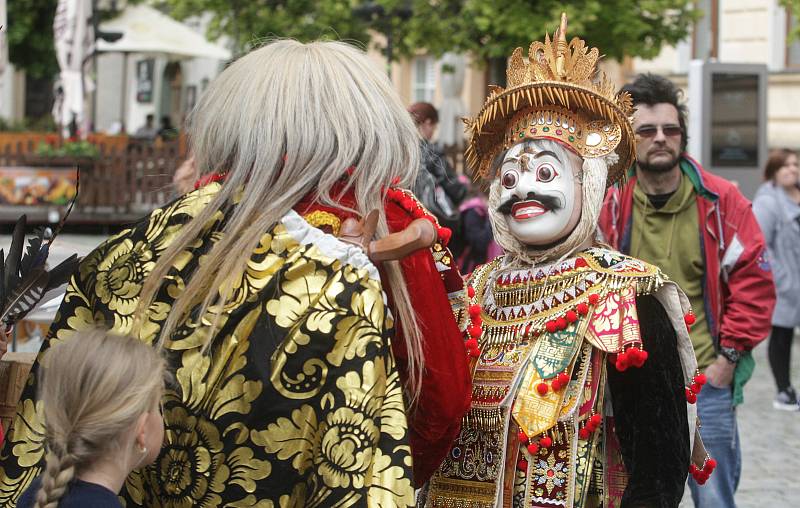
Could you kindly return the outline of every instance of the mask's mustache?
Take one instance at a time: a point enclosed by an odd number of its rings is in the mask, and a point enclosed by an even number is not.
[[[562,205],[560,199],[556,196],[544,194],[537,194],[533,192],[529,192],[524,200],[527,201],[535,200],[541,203],[544,208],[549,211],[555,211],[561,209]],[[497,211],[506,215],[511,214],[512,206],[518,202],[523,201],[523,199],[516,195],[514,195],[498,207]]]

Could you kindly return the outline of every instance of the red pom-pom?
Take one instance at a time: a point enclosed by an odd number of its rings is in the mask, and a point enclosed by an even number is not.
[[[628,351],[629,363],[630,361],[631,365],[637,368],[641,367],[644,362],[643,352],[640,349],[633,348]]]
[[[576,308],[578,313],[584,315],[588,314],[588,305],[585,303],[579,303]]]
[[[553,333],[557,330],[557,326],[556,322],[551,320],[546,323],[546,328],[548,332]]]
[[[553,391],[560,391],[563,387],[561,383],[559,382],[558,378],[555,378],[551,383],[551,387]]]
[[[693,476],[697,473],[698,469],[694,463],[691,463],[689,467],[689,471]]]
[[[563,330],[567,328],[567,321],[565,318],[561,317],[556,320],[556,325],[558,329]]]
[[[541,382],[536,385],[536,390],[539,395],[543,396],[547,394],[549,390],[549,388],[547,384],[543,382]]]
[[[586,427],[582,427],[579,431],[579,438],[583,440],[588,440],[591,434],[590,430]]]
[[[639,350],[640,365],[639,366],[643,365],[647,360],[649,356],[649,353],[645,350]]]
[[[473,298],[475,295],[475,289],[471,286],[467,286],[467,293],[469,298]]]
[[[690,389],[693,393],[698,394],[699,394],[702,388],[702,384],[701,386],[700,384],[695,382],[691,384]]]
[[[708,469],[708,472],[712,472],[717,466],[717,462],[714,458],[709,458],[706,462],[704,466],[704,470]]]
[[[687,401],[691,404],[695,404],[697,399],[697,395],[688,388],[686,388],[685,392]]]
[[[452,236],[452,232],[449,228],[445,227],[439,227],[437,231],[439,241],[445,246],[447,246]]]
[[[571,323],[574,323],[578,318],[577,313],[571,310],[567,312],[565,316],[567,321]]]
[[[602,416],[599,414],[594,414],[589,418],[589,422],[590,422],[596,427],[600,425],[602,421]]]
[[[465,348],[469,350],[474,349],[478,347],[478,343],[476,339],[474,338],[469,338],[465,343]]]
[[[527,460],[523,459],[520,459],[517,464],[517,469],[521,471],[527,471],[528,464]]]
[[[539,440],[539,444],[544,447],[547,448],[551,446],[552,444],[552,438],[548,436],[545,436]]]
[[[706,384],[707,380],[706,376],[704,373],[700,373],[694,377],[694,381],[702,386]]]
[[[690,326],[696,323],[696,319],[695,315],[691,313],[687,313],[684,317],[684,320],[687,326]]]
[[[469,355],[474,358],[476,358],[480,356],[480,351],[478,348],[474,348],[469,350]]]
[[[629,367],[629,361],[627,356],[623,353],[618,355],[615,363],[615,367],[618,371],[622,372],[626,371]]]
[[[473,325],[469,327],[468,331],[470,336],[477,339],[477,338],[481,336],[482,332],[482,330],[480,326],[476,325]]]
[[[563,372],[558,374],[557,379],[560,385],[565,386],[569,383],[569,377],[565,372],[564,374]]]
[[[529,442],[529,438],[528,437],[523,431],[519,431],[518,434],[518,438],[521,444],[526,444]]]
[[[472,326],[479,326],[479,328],[482,324],[482,318],[479,316],[477,316],[471,319]]]
[[[474,319],[475,318],[480,316],[481,312],[481,307],[478,305],[473,305],[475,304],[471,305],[470,305],[468,310],[470,317]]]
[[[535,443],[530,443],[527,447],[528,452],[532,454],[532,455],[536,455],[539,451],[539,445]]]
[[[592,305],[594,305],[598,303],[599,299],[599,295],[597,294],[590,294],[588,298],[589,303]]]

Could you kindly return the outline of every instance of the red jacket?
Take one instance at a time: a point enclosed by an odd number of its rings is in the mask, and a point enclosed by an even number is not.
[[[679,164],[683,174],[691,180],[696,191],[702,253],[705,262],[704,299],[709,326],[716,348],[729,347],[748,352],[770,334],[771,318],[775,301],[775,292],[771,272],[765,256],[765,240],[751,209],[751,204],[732,183],[702,169],[699,163],[684,154]],[[622,189],[615,188],[609,189],[600,218],[600,227],[607,241],[615,248],[627,254],[630,250],[633,198],[636,178],[632,177]]]
[[[400,262],[412,305],[422,332],[425,367],[421,391],[414,410],[408,413],[415,488],[421,487],[435,471],[450,449],[452,443],[460,430],[461,420],[471,404],[471,379],[462,335],[454,318],[448,299],[448,292],[463,290],[463,282],[450,255],[451,269],[447,271],[443,266],[437,267],[430,250],[426,249],[415,252]],[[389,228],[392,233],[406,228],[414,218],[404,209],[396,203],[388,201],[385,209]],[[396,322],[396,333],[391,346],[398,364],[401,380],[405,383],[407,379],[407,350],[402,335],[402,323]],[[322,211],[335,215],[342,221],[350,215],[340,208],[327,207],[313,201],[313,196],[308,196],[293,209],[308,218],[311,212]],[[355,200],[351,191],[340,198],[342,206],[355,208]],[[389,298],[390,309],[393,305],[387,281],[381,269],[384,288]]]

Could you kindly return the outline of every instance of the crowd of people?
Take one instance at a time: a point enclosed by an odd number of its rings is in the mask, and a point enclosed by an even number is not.
[[[707,171],[687,152],[686,110],[679,89],[665,78],[645,73],[618,92],[593,79],[597,61],[577,37],[567,44],[565,16],[558,30],[526,59],[519,47],[509,59],[508,85],[494,89],[477,115],[468,120],[464,175],[459,175],[433,141],[439,117],[434,106],[421,102],[405,108],[390,82],[361,51],[344,43],[273,41],[236,60],[212,83],[191,114],[191,156],[175,177],[183,195],[102,244],[81,262],[22,395],[0,458],[0,504],[26,507],[157,506],[451,506],[678,507],[687,481],[696,508],[734,508],[742,461],[735,409],[756,366],[750,351],[769,336],[769,359],[777,388],[775,408],[800,411],[788,368],[794,329],[800,322],[800,172],[795,151],[772,152],[752,206],[733,183]]]

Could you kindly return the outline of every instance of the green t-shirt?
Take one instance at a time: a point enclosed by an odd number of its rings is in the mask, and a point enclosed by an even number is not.
[[[699,369],[703,370],[716,359],[716,353],[706,318],[703,296],[703,284],[705,268],[701,249],[697,207],[695,205],[696,193],[690,179],[681,174],[681,182],[677,190],[660,209],[656,209],[637,182],[634,190],[633,215],[631,238],[631,255],[657,266],[682,288],[689,299],[696,319],[690,333],[698,364]]]

